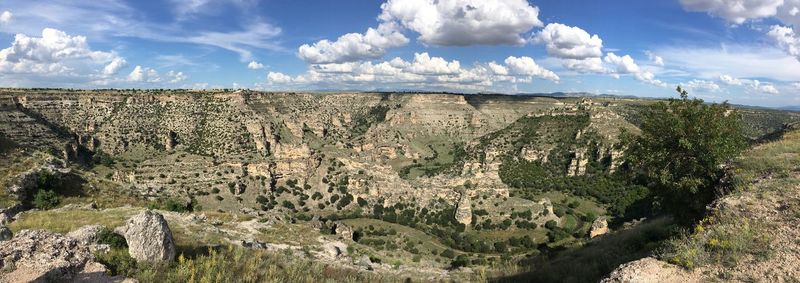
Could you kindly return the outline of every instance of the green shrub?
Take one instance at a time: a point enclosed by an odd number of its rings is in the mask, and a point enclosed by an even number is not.
[[[119,249],[128,248],[126,240],[123,236],[113,232],[111,229],[104,227],[97,234],[97,239],[98,243],[102,244],[106,244],[113,249]]]
[[[677,219],[692,221],[705,210],[705,206],[712,201],[715,196],[718,183],[724,172],[720,165],[733,159],[746,147],[745,139],[741,132],[739,117],[727,102],[720,104],[707,104],[699,99],[689,99],[686,91],[678,87],[681,99],[670,99],[668,103],[658,102],[648,111],[644,112],[640,136],[623,132],[621,139],[628,148],[625,157],[643,183],[647,185],[658,198],[663,209],[678,216]]]
[[[106,253],[96,253],[95,257],[97,261],[107,267],[112,276],[119,275],[127,277],[134,277],[138,273],[136,260],[130,256],[127,249],[113,249]]]
[[[54,208],[59,204],[60,200],[58,195],[54,192],[50,190],[39,190],[35,195],[33,201],[33,206],[38,209],[42,210],[46,210]]]

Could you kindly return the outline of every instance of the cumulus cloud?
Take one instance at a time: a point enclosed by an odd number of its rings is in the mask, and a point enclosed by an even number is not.
[[[608,71],[604,66],[601,57],[597,57],[595,58],[589,58],[580,60],[576,59],[562,59],[561,61],[563,66],[568,69],[581,73],[607,73]]]
[[[153,83],[162,81],[157,71],[151,68],[144,68],[138,65],[129,74],[127,78],[129,82],[148,82]]]
[[[800,82],[795,82],[797,83],[793,83],[792,86],[793,87],[799,90],[800,90]]]
[[[771,84],[767,83],[760,82],[759,80],[750,80],[746,82],[748,83],[750,88],[755,91],[758,92],[769,94],[779,94],[779,92],[775,86]]]
[[[122,68],[126,66],[127,66],[127,62],[124,58],[118,57],[113,59],[112,60],[112,61],[105,66],[103,70],[103,75],[107,76],[111,76],[117,74],[118,71]]]
[[[634,60],[630,55],[619,56],[610,51],[603,60],[612,66],[612,74],[616,75],[629,74],[633,75],[638,80],[647,83],[662,87],[666,87],[666,84],[659,80],[655,79],[655,76],[652,72],[644,70],[637,65]]]
[[[778,45],[782,49],[788,54],[797,58],[798,61],[800,61],[800,35],[797,35],[791,27],[787,27],[775,25],[770,28],[772,29],[768,32],[768,36],[772,38]]]
[[[409,41],[403,34],[399,32],[393,24],[381,24],[377,29],[369,28],[366,33],[362,34],[358,33],[349,33],[339,37],[336,41],[322,40],[311,45],[305,44],[299,47],[298,52],[299,57],[309,63],[316,64],[347,62],[381,58],[385,53],[387,48],[403,46]]]
[[[182,72],[176,72],[171,70],[166,74],[169,79],[169,83],[176,83],[184,81],[189,77]]]
[[[525,0],[425,0],[390,0],[381,5],[382,12],[378,18],[384,22],[395,22],[406,28],[419,34],[418,40],[426,44],[444,46],[495,45],[522,45],[525,41],[521,35],[536,27],[542,27],[542,22],[538,19],[539,9],[531,5]]]
[[[310,65],[308,72],[293,77],[279,72],[270,72],[267,76],[267,85],[290,85],[297,87],[302,85],[323,84],[345,86],[361,86],[379,84],[416,88],[437,87],[445,89],[476,90],[483,90],[498,83],[514,84],[519,83],[529,83],[535,78],[554,81],[558,81],[558,76],[554,73],[541,67],[531,57],[507,57],[502,64],[496,62],[478,63],[470,67],[465,67],[457,60],[447,60],[441,57],[431,56],[427,53],[416,53],[412,61],[406,61],[398,57],[388,61],[376,62],[369,61],[320,64]]]
[[[581,59],[602,57],[602,41],[598,35],[592,35],[578,27],[572,27],[557,23],[552,23],[547,25],[544,29],[536,34],[533,39],[536,43],[545,44],[547,53],[552,56],[565,59]]]
[[[779,8],[777,16],[781,21],[788,25],[792,25],[796,28],[800,28],[800,0],[785,0],[784,5]]]
[[[70,36],[62,31],[50,28],[44,28],[40,37],[31,37],[24,34],[17,34],[10,47],[0,50],[0,73],[13,74],[33,74],[47,76],[82,75],[87,76],[97,73],[97,69],[102,69],[101,74],[112,74],[118,70],[124,59],[111,52],[95,51],[90,49],[85,36]]]
[[[2,11],[4,12],[0,13],[0,24],[7,24],[11,22],[13,17],[13,14],[9,11]]]
[[[441,57],[435,57],[431,58],[427,53],[415,53],[414,60],[407,69],[412,73],[417,74],[425,75],[427,74],[434,75],[457,74],[461,69],[459,61],[455,60],[449,62]]]
[[[776,15],[780,6],[784,5],[784,0],[679,0],[685,10],[695,12],[705,12],[715,16],[720,17],[732,23],[741,24],[750,19],[755,19],[768,17]]]
[[[248,69],[256,70],[265,68],[264,67],[264,65],[260,63],[255,61],[252,61],[247,64]]]
[[[643,52],[648,56],[648,59],[654,64],[658,66],[664,66],[665,64],[663,58],[648,50],[648,51]]]
[[[536,77],[540,78],[554,81],[558,81],[559,77],[553,72],[545,69],[538,65],[532,58],[524,56],[519,58],[512,56],[509,57],[504,60],[511,74],[518,75]]]
[[[267,76],[267,82],[271,84],[284,84],[289,83],[293,81],[292,77],[282,73],[278,72],[269,72]]]
[[[740,86],[743,84],[742,81],[737,78],[732,77],[728,75],[720,75],[719,78],[719,80],[725,84],[730,85]]]
[[[712,81],[694,79],[684,84],[685,87],[692,90],[707,91],[715,92],[721,90],[721,88],[719,85]]]
[[[365,33],[349,33],[341,36],[333,41],[325,39],[312,44],[303,44],[298,49],[298,57],[311,64],[324,64],[365,61],[378,59],[385,55],[387,49],[406,45],[410,40],[400,31],[405,29],[419,34],[418,41],[428,45],[445,46],[494,45],[521,45],[526,42],[521,35],[543,25],[538,18],[539,10],[524,0],[487,1],[483,0],[390,0],[380,6],[382,11],[378,17],[379,21],[377,28],[368,28]]]

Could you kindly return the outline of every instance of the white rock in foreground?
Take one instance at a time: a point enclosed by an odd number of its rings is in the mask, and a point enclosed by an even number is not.
[[[128,219],[125,225],[117,228],[115,231],[123,235],[127,241],[130,256],[139,261],[158,262],[168,262],[173,260],[175,256],[175,245],[171,231],[165,219],[161,214],[148,210]]]

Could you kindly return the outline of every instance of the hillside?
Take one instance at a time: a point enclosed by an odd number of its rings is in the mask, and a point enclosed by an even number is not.
[[[797,228],[800,222],[800,133],[795,126],[778,140],[756,146],[745,153],[734,163],[732,171],[732,182],[735,188],[731,194],[719,199],[709,207],[708,216],[694,227],[693,232],[676,238],[661,252],[658,259],[647,258],[622,265],[602,282],[705,282],[718,280],[732,282],[794,282],[800,275],[800,244],[797,240],[800,236]]]
[[[215,250],[222,256],[252,256],[278,261],[290,259],[319,269],[334,268],[339,280],[400,280],[404,277],[427,280],[480,280],[509,273],[529,261],[549,260],[562,251],[582,251],[601,240],[593,239],[636,217],[629,212],[648,193],[645,187],[628,185],[621,174],[622,156],[620,132],[637,133],[643,112],[655,101],[608,97],[597,98],[443,94],[206,92],[202,91],[127,91],[3,90],[0,96],[0,183],[6,187],[0,195],[3,222],[15,233],[28,229],[41,229],[64,234],[95,223],[112,230],[149,208],[159,211],[172,231],[178,254],[190,262],[210,260],[208,251]],[[783,128],[784,124],[800,120],[798,113],[756,109],[740,109],[745,134],[754,139]],[[111,274],[150,280],[182,281],[178,266],[159,279],[147,269],[125,266],[127,257],[105,259]],[[618,257],[628,261],[640,251]],[[597,271],[611,270],[611,261]],[[252,275],[274,278],[278,273]]]

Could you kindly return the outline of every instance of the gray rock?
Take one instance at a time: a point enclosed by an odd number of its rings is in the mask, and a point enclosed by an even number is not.
[[[12,231],[8,228],[4,226],[0,226],[0,241],[7,241],[12,239],[13,235]]]
[[[171,231],[164,217],[160,214],[150,210],[146,210],[139,214],[128,219],[125,225],[114,230],[125,237],[129,248],[129,252],[131,256],[139,261],[158,262],[168,262],[173,260],[175,256],[175,246]]]
[[[372,263],[368,255],[362,255],[358,260],[356,263],[357,266],[360,266],[366,268],[370,270],[372,269]]]
[[[98,234],[104,227],[101,225],[87,225],[72,231],[66,234],[66,236],[77,240],[85,244],[93,244],[97,242],[98,238]]]
[[[0,245],[0,269],[11,271],[1,275],[0,282],[28,282],[36,280],[61,282],[70,280],[83,269],[85,265],[93,260],[93,256],[89,249],[78,241],[74,239],[42,230],[22,230],[13,238]]]

